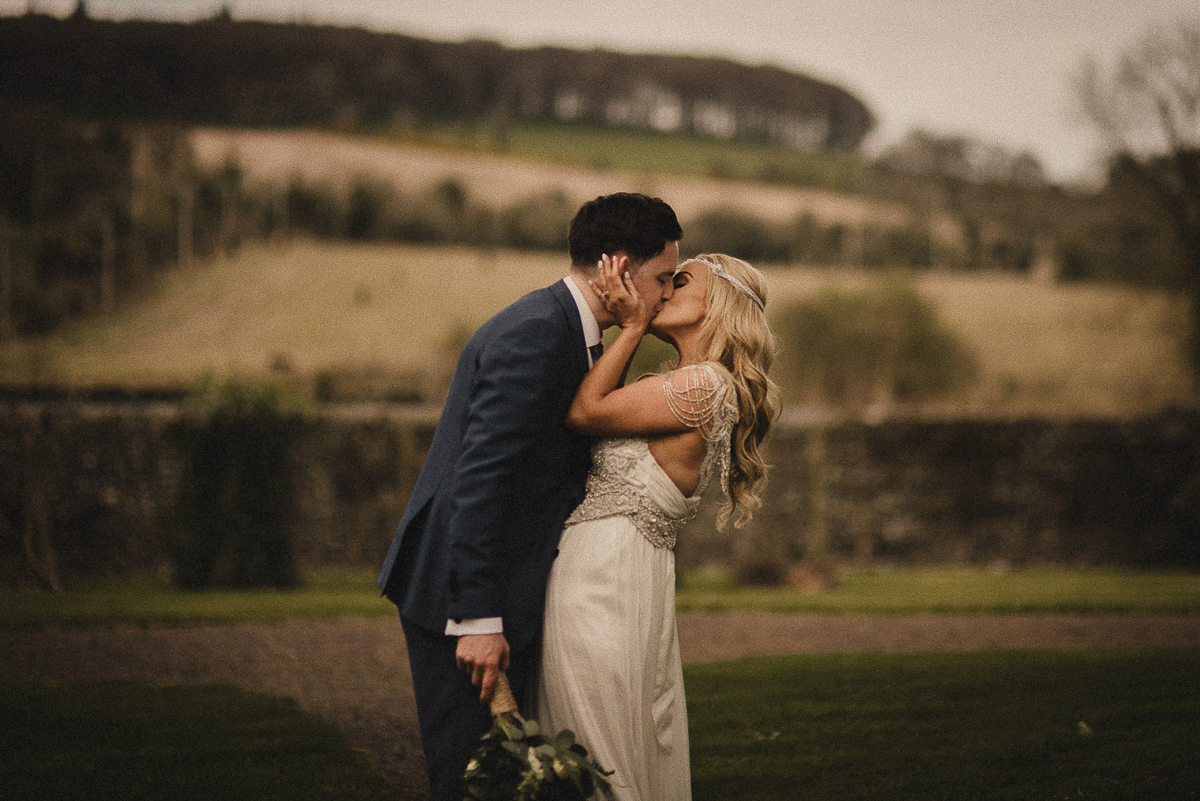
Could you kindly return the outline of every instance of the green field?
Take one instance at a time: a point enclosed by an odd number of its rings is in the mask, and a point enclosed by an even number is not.
[[[87,386],[176,387],[191,384],[206,372],[262,375],[274,368],[306,381],[326,370],[376,373],[436,387],[466,335],[495,311],[522,294],[564,275],[567,265],[563,256],[502,251],[301,241],[288,246],[249,248],[233,259],[215,261],[188,273],[174,272],[112,318],[88,320],[49,337],[9,341],[0,345],[0,383]],[[1038,284],[1014,275],[925,274],[916,278],[920,290],[935,302],[947,322],[977,353],[981,367],[978,384],[944,406],[951,413],[1137,414],[1185,398],[1188,384],[1179,344],[1185,315],[1183,300],[1164,293],[1111,286]],[[874,279],[859,272],[767,267],[775,306],[826,287],[861,284]],[[644,364],[653,368],[664,352],[660,347]]]
[[[1022,801],[1033,799],[1096,799],[1106,801],[1196,798],[1200,793],[1200,765],[1195,758],[1195,724],[1200,714],[1199,653],[1196,649],[1085,651],[1004,651],[965,653],[816,655],[751,659],[685,666],[694,792],[697,801],[854,800],[924,801],[953,798]],[[0,773],[7,797],[36,801],[87,799],[381,799],[390,797],[383,780],[363,754],[351,749],[333,726],[301,711],[292,700],[221,686],[154,687],[132,683],[0,685],[0,709],[6,724],[0,737],[5,756]]]
[[[928,801],[947,799],[1005,801],[1190,799],[1200,797],[1200,763],[1195,758],[1195,726],[1200,714],[1199,651],[1185,649],[1164,651],[1023,651],[950,654],[868,654],[797,656],[686,666],[695,801],[764,801],[768,799]]]
[[[1098,569],[1029,568],[1000,572],[977,568],[934,567],[883,570],[861,569],[844,571],[837,587],[817,592],[801,592],[789,587],[760,587],[738,586],[729,571],[695,571],[684,574],[676,597],[680,611],[856,614],[939,613],[985,613],[1002,614],[1062,612],[1085,613],[1200,613],[1200,573]]]
[[[696,800],[855,799],[1099,799],[1196,798],[1200,784],[1194,752],[1200,701],[1200,650],[1181,649],[997,650],[966,652],[823,654],[755,658],[685,665],[694,790]],[[1,749],[0,779],[9,796],[36,801],[87,799],[381,799],[389,796],[379,772],[329,724],[301,710],[295,701],[231,687],[42,682],[0,685]],[[924,569],[850,572],[840,588],[815,595],[792,590],[740,590],[720,574],[686,575],[679,594],[681,608],[839,613],[1060,611],[1195,614],[1200,608],[1200,577],[1194,574],[1103,570],[1024,570],[995,574],[977,570]],[[0,590],[0,629],[241,622],[396,614],[365,571],[311,574],[303,590],[183,593],[157,578],[89,578],[53,595]],[[406,730],[398,735],[407,744],[417,734]]]
[[[0,766],[0,780],[6,798],[24,801],[184,801],[236,801],[384,801],[391,796],[388,786],[365,754],[351,748],[339,728],[302,710],[295,700],[218,685],[156,687],[128,682],[55,684],[0,684],[0,713],[5,721],[0,740],[4,758]]]
[[[640,130],[569,125],[528,123],[506,126],[502,132],[486,126],[446,125],[425,130],[419,140],[423,144],[460,146],[483,152],[494,152],[546,162],[609,171],[648,175],[666,174],[698,178],[716,178],[796,185],[839,191],[855,190],[865,166],[862,157],[852,153],[816,152],[765,143],[741,142]]]
[[[840,586],[814,594],[787,587],[770,588],[738,587],[728,574],[698,571],[682,575],[676,605],[683,612],[749,612],[847,614],[947,613],[952,614],[998,614],[1067,612],[1099,614],[1200,614],[1200,574],[1187,572],[1044,568],[995,573],[971,568],[910,568],[887,570],[846,570]],[[81,577],[70,581],[62,593],[27,592],[0,586],[0,629],[255,622],[294,619],[329,619],[396,615],[393,604],[380,596],[371,570],[328,570],[307,574],[303,587],[295,590],[183,591],[157,576]]]

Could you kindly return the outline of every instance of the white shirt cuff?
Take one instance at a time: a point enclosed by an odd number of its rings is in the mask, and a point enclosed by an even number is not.
[[[501,617],[462,619],[460,623],[452,619],[447,622],[445,632],[446,636],[454,636],[492,634],[503,633],[503,625]]]

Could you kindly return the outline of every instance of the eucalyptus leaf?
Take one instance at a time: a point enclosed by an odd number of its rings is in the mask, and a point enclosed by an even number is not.
[[[464,787],[468,801],[585,801],[593,797],[599,780],[608,783],[607,776],[611,774],[589,759],[587,750],[576,741],[574,733],[565,729],[548,738],[536,722],[514,714],[511,720],[502,715],[495,718],[493,726],[481,740],[464,775]]]

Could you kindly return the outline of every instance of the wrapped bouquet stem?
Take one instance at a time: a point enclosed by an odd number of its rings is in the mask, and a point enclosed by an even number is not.
[[[609,774],[589,757],[586,748],[578,743],[569,729],[552,736],[543,735],[537,722],[521,716],[505,674],[501,671],[490,707],[494,720],[492,727],[481,739],[480,744],[471,757],[464,775],[465,801],[584,801],[593,797],[599,785],[609,783]]]

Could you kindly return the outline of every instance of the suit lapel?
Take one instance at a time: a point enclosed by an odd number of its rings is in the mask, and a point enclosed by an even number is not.
[[[576,363],[581,373],[586,372],[588,368],[588,356],[580,313],[573,296],[562,280],[551,285],[548,289],[561,307],[566,319],[570,331],[573,349],[577,354]]]

